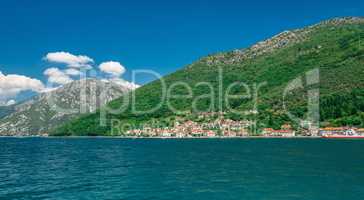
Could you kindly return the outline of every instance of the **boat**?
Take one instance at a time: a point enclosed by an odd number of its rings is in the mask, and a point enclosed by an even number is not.
[[[323,135],[322,138],[335,139],[364,139],[364,135]]]
[[[343,139],[364,139],[363,129],[354,128],[348,127],[327,127],[329,128],[324,128],[320,130],[321,137],[324,138]]]

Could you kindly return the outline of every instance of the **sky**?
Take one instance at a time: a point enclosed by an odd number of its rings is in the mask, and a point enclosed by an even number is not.
[[[93,60],[86,64],[101,71],[100,65],[112,61],[117,67],[122,66],[122,73],[117,74],[119,79],[130,80],[131,70],[144,69],[154,70],[162,75],[169,74],[202,57],[214,53],[247,47],[283,31],[302,27],[335,17],[352,16],[364,16],[364,1],[354,0],[339,1],[335,0],[327,1],[312,0],[298,1],[279,0],[273,1],[264,1],[258,0],[246,2],[235,0],[216,1],[212,0],[186,0],[182,1],[162,0],[135,0],[131,1],[121,0],[85,1],[69,0],[55,1],[37,0],[0,0],[0,76],[7,77],[6,81],[10,81],[9,75],[21,75],[34,81],[49,82],[50,76],[56,74],[55,68],[63,73],[68,69],[74,69],[69,60],[54,60],[46,58],[48,54],[57,53],[67,53],[73,57],[68,59],[79,59],[83,56]],[[144,84],[156,78],[147,76],[136,80],[136,84]],[[4,83],[0,81],[0,93],[5,90]],[[108,77],[117,77],[113,74],[104,71]],[[46,71],[51,68],[51,73]]]

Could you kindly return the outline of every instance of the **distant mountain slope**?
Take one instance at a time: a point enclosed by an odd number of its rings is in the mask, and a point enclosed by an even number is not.
[[[80,115],[82,110],[82,114],[95,112],[97,108],[129,91],[130,89],[114,83],[93,79],[83,80],[75,81],[64,86],[47,93],[44,93],[30,100],[20,104],[15,107],[13,112],[9,115],[0,120],[0,135],[33,135],[46,134],[55,127],[71,119]],[[103,99],[99,98],[102,93],[105,98]]]
[[[8,115],[14,111],[14,106],[12,105],[10,106],[0,106],[0,119]]]
[[[198,100],[197,107],[203,111],[218,110],[220,106],[226,112],[225,99],[219,100],[219,67],[222,67],[222,84],[221,89],[224,94],[230,85],[237,82],[244,82],[252,88],[254,84],[267,83],[259,90],[258,113],[255,117],[261,127],[278,127],[283,123],[290,120],[283,111],[282,96],[284,90],[291,81],[314,69],[320,69],[320,113],[322,123],[364,125],[364,41],[364,18],[336,18],[306,28],[290,31],[286,31],[272,38],[257,44],[247,49],[240,50],[208,56],[176,72],[164,77],[167,88],[178,82],[183,82],[191,86],[193,94],[191,98],[179,99],[171,99],[168,104],[181,111],[191,111],[194,100],[211,89],[205,85],[197,85],[202,81],[212,84],[215,96],[212,110],[210,106],[211,99]],[[99,125],[99,115],[96,113],[77,119],[57,129],[53,134],[64,135],[106,135],[110,133],[111,123],[104,127]],[[162,92],[162,85],[160,81],[155,81],[140,88],[135,91],[135,110],[148,110],[153,108],[161,102]],[[153,119],[161,119],[176,115],[168,107],[167,103],[163,101],[161,107],[155,112],[141,115],[133,113],[131,107],[121,114],[114,115],[109,114],[107,119],[119,119],[122,123],[137,124]],[[298,116],[305,116],[307,112],[306,107],[307,102],[305,92],[299,90],[295,90],[287,103],[289,111]],[[231,100],[230,105],[236,110],[253,110],[253,104],[252,99]],[[236,87],[229,93],[234,94],[246,94],[246,89],[242,87]],[[123,103],[123,99],[118,99],[107,104],[115,109]],[[182,86],[174,89],[172,94],[189,94]]]

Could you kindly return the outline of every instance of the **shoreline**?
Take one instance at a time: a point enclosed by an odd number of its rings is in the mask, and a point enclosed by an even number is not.
[[[274,136],[256,136],[236,137],[140,137],[120,136],[0,136],[0,138],[46,138],[55,139],[59,138],[70,139],[86,138],[101,139],[182,139],[180,140],[189,139],[315,139],[322,138],[324,137],[318,136],[296,136],[292,137]]]

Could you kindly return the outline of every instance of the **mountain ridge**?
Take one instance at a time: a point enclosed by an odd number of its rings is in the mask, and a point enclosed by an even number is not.
[[[238,57],[235,61],[237,62],[241,62],[243,58],[253,58],[262,55],[262,54],[272,52],[265,49],[273,50],[277,48],[281,48],[294,43],[299,42],[305,39],[309,33],[315,29],[319,28],[323,26],[336,26],[346,24],[351,24],[364,23],[364,17],[343,17],[341,18],[336,18],[325,20],[319,23],[302,28],[293,29],[291,30],[287,30],[275,35],[270,38],[263,40],[247,48],[241,49],[237,49],[230,51],[219,53],[201,58],[198,62],[205,62],[208,64],[220,64],[218,63],[213,63],[213,60],[217,60],[223,55],[228,54],[232,54]],[[233,62],[223,63],[226,64],[233,64]],[[253,56],[245,55],[246,54],[253,54]],[[239,56],[243,57],[239,59]],[[255,54],[254,52],[259,52]]]
[[[131,88],[122,86],[114,83],[95,79],[87,79],[85,80],[76,80],[70,83],[40,94],[22,103],[15,105],[12,112],[0,119],[0,135],[19,135],[23,136],[34,135],[42,135],[46,134],[56,126],[65,122],[82,114],[91,113],[95,112],[97,108],[131,90]],[[106,99],[96,99],[102,95]]]
[[[284,112],[282,102],[282,93],[289,82],[303,75],[311,70],[320,69],[320,94],[322,98],[320,114],[323,123],[342,124],[350,122],[351,118],[355,119],[353,124],[363,123],[359,117],[364,110],[362,103],[358,100],[363,96],[360,88],[364,88],[363,71],[363,57],[364,49],[359,39],[364,36],[364,21],[362,17],[334,18],[305,28],[284,32],[244,50],[227,52],[205,57],[163,78],[168,87],[177,82],[184,82],[191,86],[194,93],[193,99],[207,91],[196,86],[200,81],[205,81],[211,84],[217,94],[218,85],[219,67],[224,71],[222,84],[227,85],[237,82],[243,82],[249,85],[266,82],[267,86],[262,89],[258,107],[259,113],[256,117],[262,127],[277,127],[290,120]],[[59,128],[56,133],[62,135],[82,135],[86,134],[99,135],[108,135],[112,127],[110,123],[104,127],[99,126],[98,114],[92,114],[71,122]],[[163,102],[161,108],[156,112],[143,115],[135,114],[130,108],[120,114],[111,114],[107,116],[108,120],[117,119],[124,123],[139,124],[154,119],[162,119],[175,114],[169,110],[167,105]],[[159,103],[161,85],[160,81],[156,80],[140,88],[135,91],[136,101],[134,106],[140,110],[145,110],[151,108]],[[296,91],[297,95],[289,105],[292,112],[302,117],[306,115],[306,95],[301,91]],[[191,110],[192,99],[180,99],[168,103],[187,112]],[[234,102],[234,109],[247,110],[252,110],[252,102],[243,100]],[[111,102],[107,105],[115,108],[123,104],[122,98]],[[208,111],[208,100],[198,103],[204,111]],[[338,101],[343,95],[354,99],[344,102]],[[243,88],[237,88],[234,94],[244,94]],[[331,113],[332,107],[339,110],[337,114]],[[223,92],[229,88],[223,86]],[[183,94],[180,88],[177,94]],[[299,38],[295,32],[299,33]]]

